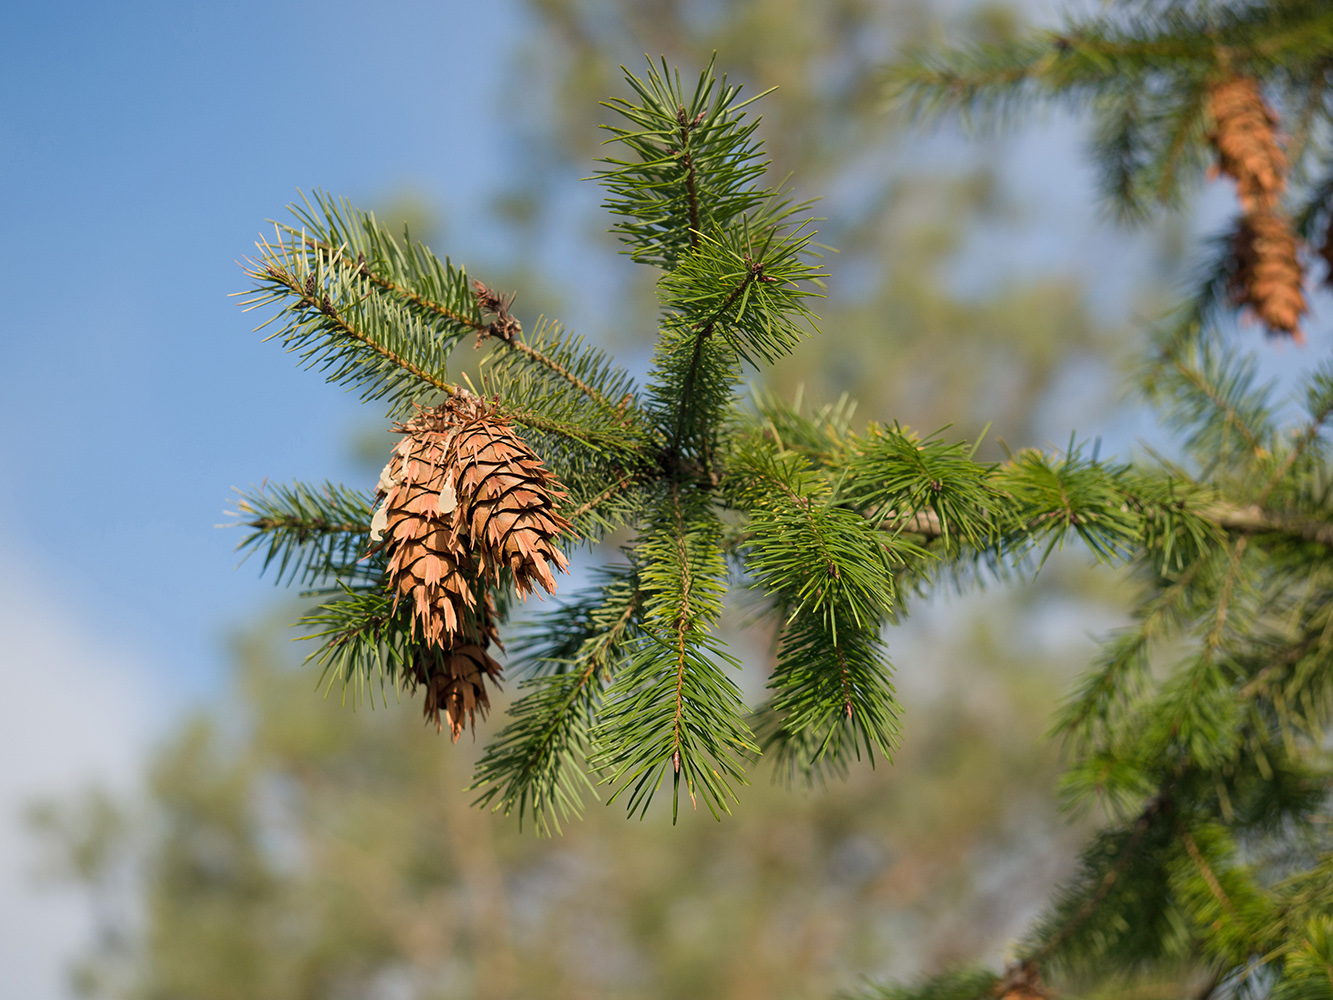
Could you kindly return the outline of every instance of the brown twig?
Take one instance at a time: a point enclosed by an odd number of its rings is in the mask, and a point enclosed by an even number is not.
[[[680,158],[686,172],[686,181],[688,204],[690,219],[690,249],[697,249],[701,221],[697,190],[696,170],[689,148],[690,133],[702,118],[702,113],[692,121],[688,119],[686,110],[682,105],[677,111],[677,121],[680,127]]]
[[[1177,832],[1191,859],[1199,870],[1213,896],[1228,914],[1239,923],[1240,918],[1232,902],[1225,892],[1212,868],[1203,856],[1193,838],[1183,824],[1177,821]]]
[[[570,521],[589,512],[627,486],[636,478],[635,474],[625,473],[617,482],[595,497],[581,505],[567,516]]]

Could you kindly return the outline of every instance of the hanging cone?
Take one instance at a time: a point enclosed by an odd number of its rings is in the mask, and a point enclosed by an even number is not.
[[[456,396],[446,403],[458,426],[451,444],[450,462],[456,479],[449,485],[456,491],[453,527],[456,534],[470,538],[481,572],[497,580],[504,569],[511,570],[518,594],[526,596],[537,582],[549,593],[556,587],[551,568],[564,571],[568,561],[554,540],[572,525],[555,511],[558,501],[567,497],[558,480],[547,470],[539,457],[511,430],[507,422],[475,397]]]
[[[446,498],[452,495],[447,464],[454,428],[442,408],[422,411],[412,420],[394,428],[404,436],[382,472],[378,488],[381,500],[372,523],[372,540],[381,540],[390,553],[386,573],[395,592],[395,605],[404,598],[412,603],[414,629],[419,626],[424,643],[447,650],[456,638],[463,635],[469,612],[477,605],[465,571],[472,563],[466,540],[456,534],[452,525],[454,510]]]
[[[1236,305],[1251,307],[1271,332],[1289,335],[1298,343],[1304,341],[1299,321],[1308,309],[1302,286],[1304,277],[1297,252],[1297,241],[1288,219],[1276,209],[1258,211],[1243,218],[1234,243],[1234,264],[1230,281],[1231,298]]]
[[[1213,128],[1208,137],[1217,153],[1219,170],[1236,180],[1238,198],[1245,213],[1250,214],[1258,209],[1275,207],[1285,189],[1288,166],[1285,154],[1277,138],[1278,119],[1264,100],[1257,81],[1248,77],[1233,77],[1214,84],[1209,89],[1208,102]]]
[[[499,645],[490,595],[473,587],[484,574],[496,579],[508,567],[520,594],[531,592],[534,579],[548,591],[555,589],[551,566],[563,571],[568,562],[553,540],[570,525],[554,508],[567,495],[538,458],[483,401],[462,392],[438,408],[424,409],[412,420],[394,427],[403,437],[381,474],[371,537],[388,551],[387,576],[398,600],[410,600],[414,632],[420,626],[422,640],[407,671],[409,685],[425,687],[425,715],[441,729],[447,720],[453,740],[490,707],[485,681],[498,679],[502,669],[486,650],[492,641]]]
[[[1231,287],[1233,302],[1251,307],[1272,333],[1282,333],[1301,341],[1300,320],[1307,310],[1303,291],[1304,273],[1298,254],[1298,240],[1289,220],[1281,209],[1281,198],[1286,186],[1288,162],[1277,136],[1278,119],[1263,99],[1257,80],[1247,77],[1233,77],[1213,84],[1208,94],[1213,127],[1208,136],[1216,152],[1218,170],[1234,179],[1244,218],[1235,240]]]

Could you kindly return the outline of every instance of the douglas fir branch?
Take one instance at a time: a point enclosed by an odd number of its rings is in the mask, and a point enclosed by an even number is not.
[[[1144,385],[1184,435],[1183,461],[1139,466],[1101,460],[1073,442],[1065,451],[1022,450],[1000,465],[976,461],[976,446],[883,425],[854,426],[848,402],[810,410],[744,389],[745,365],[762,370],[816,329],[810,307],[824,277],[803,202],[763,184],[766,164],[748,103],[709,67],[690,87],[664,65],[628,79],[599,179],[625,252],[657,273],[659,314],[652,365],[644,384],[556,323],[524,330],[504,297],[418,243],[399,242],[369,215],[323,194],[298,206],[250,265],[250,308],[272,307],[277,339],[305,365],[383,405],[397,435],[376,489],[300,483],[243,493],[238,516],[268,569],[322,597],[303,621],[328,678],[358,695],[374,686],[423,689],[426,715],[456,737],[489,707],[506,634],[514,696],[474,775],[478,802],[553,832],[598,788],[640,816],[668,780],[674,815],[683,797],[722,814],[760,755],[789,778],[812,779],[894,751],[901,721],[884,635],[910,598],[940,579],[1037,567],[1053,549],[1075,539],[1099,560],[1131,565],[1143,588],[1133,626],[1114,635],[1055,720],[1070,759],[1062,789],[1073,808],[1102,807],[1107,821],[1004,972],[962,967],[915,987],[889,987],[872,995],[901,998],[1042,997],[1064,983],[1123,982],[1149,968],[1183,968],[1211,990],[1298,983],[1282,996],[1328,997],[1333,957],[1333,854],[1320,818],[1328,803],[1327,737],[1333,693],[1333,516],[1324,423],[1333,412],[1333,369],[1314,369],[1287,427],[1248,366],[1221,343],[1214,320],[1229,309],[1251,309],[1274,334],[1299,335],[1307,243],[1329,230],[1333,184],[1297,185],[1296,176],[1328,176],[1326,135],[1333,27],[1322,9],[1289,7],[1315,36],[1234,11],[1193,26],[1193,5],[1165,5],[1163,17],[1111,15],[1050,37],[922,59],[895,70],[894,89],[925,107],[1080,90],[1105,96],[1109,188],[1129,217],[1210,164],[1235,185],[1241,212],[1198,297],[1163,336]],[[717,626],[729,584],[752,592],[777,640],[766,702],[746,706]],[[508,625],[518,597],[555,589],[571,549],[614,533],[630,540],[591,583],[527,624]],[[486,350],[477,386],[455,384],[445,360],[469,338]],[[1282,123],[1305,87],[1320,98],[1309,122]],[[1317,77],[1312,56],[1293,37],[1325,39]]]

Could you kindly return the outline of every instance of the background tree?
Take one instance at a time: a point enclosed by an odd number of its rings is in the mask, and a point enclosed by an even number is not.
[[[1076,843],[1045,803],[1055,762],[1008,733],[1040,731],[1058,664],[992,657],[985,701],[914,705],[913,728],[893,767],[859,768],[813,795],[794,795],[782,785],[759,780],[724,824],[704,816],[672,827],[664,809],[629,824],[618,809],[594,809],[558,837],[543,839],[473,805],[466,787],[482,746],[463,739],[453,747],[419,722],[419,705],[403,701],[356,713],[313,692],[281,616],[257,627],[236,644],[238,668],[235,696],[183,721],[152,762],[146,803],[88,800],[43,810],[42,833],[89,882],[105,933],[76,969],[80,991],[97,997],[305,998],[397,992],[411,997],[734,998],[827,996],[873,972],[938,965],[979,952],[998,954],[1017,917],[1037,904],[1031,883],[1048,884]],[[942,670],[968,650],[961,642],[940,651]]]

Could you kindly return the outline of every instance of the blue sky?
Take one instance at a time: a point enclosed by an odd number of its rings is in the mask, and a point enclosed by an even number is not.
[[[506,43],[519,29],[515,9],[503,3],[241,3],[11,4],[0,18],[0,191],[6,238],[0,246],[0,270],[6,277],[0,336],[6,361],[0,368],[0,552],[4,572],[110,640],[132,646],[164,685],[199,694],[218,680],[224,655],[219,637],[272,595],[249,568],[231,574],[236,533],[215,530],[230,488],[264,478],[336,478],[346,471],[347,436],[360,418],[354,400],[295,367],[274,344],[263,344],[229,294],[246,286],[235,260],[249,251],[266,218],[277,217],[299,189],[323,188],[364,202],[409,187],[448,206],[466,250],[469,208],[484,205],[499,154],[495,131],[478,126],[494,114]]]

